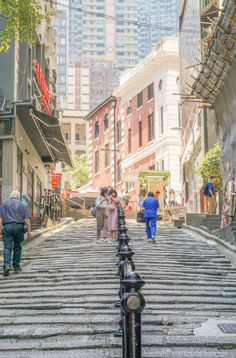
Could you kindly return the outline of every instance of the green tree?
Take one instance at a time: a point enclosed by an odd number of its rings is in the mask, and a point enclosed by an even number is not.
[[[21,42],[25,41],[29,41],[33,44],[37,42],[36,30],[37,26],[41,24],[42,20],[45,18],[48,23],[50,18],[49,14],[44,14],[39,0],[0,0],[0,12],[1,20],[5,19],[5,25],[0,30],[0,52],[7,52],[11,46],[12,37]]]
[[[73,163],[73,167],[66,166],[66,173],[68,177],[69,181],[69,185],[71,189],[75,189],[80,187],[88,182],[89,174],[88,162],[87,155],[83,154],[84,155],[77,156],[74,158]]]
[[[212,175],[216,177],[216,186],[218,190],[222,189],[222,175],[220,166],[221,158],[221,149],[220,145],[216,144],[215,145],[215,146],[207,152],[205,157],[201,162],[199,166],[196,171],[198,175],[200,175],[205,183],[209,181],[209,180]]]

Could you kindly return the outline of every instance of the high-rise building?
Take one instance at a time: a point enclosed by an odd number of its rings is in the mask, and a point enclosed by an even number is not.
[[[70,0],[70,5],[69,16],[70,20],[69,29],[69,54],[75,57],[90,57],[102,61],[112,61],[121,72],[136,65],[139,59],[138,50],[138,41],[137,24],[133,24],[132,21],[137,21],[138,17],[138,5],[137,1],[131,2],[127,0],[100,0],[95,2],[92,0],[80,1],[82,0]],[[115,21],[110,18],[106,18],[106,16],[120,18],[120,21]],[[126,19],[131,22],[122,21]],[[77,11],[81,9],[84,11]],[[91,13],[97,13],[94,15]],[[101,16],[96,15],[101,14]]]
[[[147,24],[144,26],[140,26],[138,32],[139,56],[142,58],[146,57],[160,40],[164,37],[175,37],[178,35],[179,11],[179,0],[137,0],[138,4],[138,18],[139,22]],[[151,26],[147,26],[148,23]]]
[[[57,10],[57,18],[55,27],[57,40],[57,74],[58,78],[57,82],[58,102],[60,104],[67,100],[67,91],[68,85],[67,81],[68,75],[67,70],[68,72],[68,33],[67,29],[68,23],[68,17],[67,10],[64,8]]]

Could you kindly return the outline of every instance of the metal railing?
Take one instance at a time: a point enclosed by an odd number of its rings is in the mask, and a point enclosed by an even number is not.
[[[120,317],[119,328],[115,335],[117,337],[122,337],[122,358],[141,358],[142,354],[141,331],[141,313],[145,306],[145,301],[140,291],[145,283],[140,276],[135,270],[135,266],[132,260],[132,258],[135,253],[129,245],[130,239],[127,234],[128,229],[126,228],[125,221],[125,214],[122,205],[119,205],[117,209],[118,211],[118,237],[117,256],[119,257],[118,268],[118,274],[120,281],[119,299],[114,306],[120,308]]]

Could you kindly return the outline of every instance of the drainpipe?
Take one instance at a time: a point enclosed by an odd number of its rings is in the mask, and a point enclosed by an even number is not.
[[[205,108],[203,108],[203,118],[202,116],[203,122],[203,144],[204,150],[203,148],[204,156],[205,156],[206,152],[207,154],[208,148],[208,136],[207,119],[207,109]]]
[[[113,110],[114,110],[113,116],[114,128],[114,134],[113,132],[114,140],[114,146],[113,150],[114,154],[114,188],[116,191],[116,178],[117,174],[116,165],[116,110],[117,100],[115,97],[114,100]]]

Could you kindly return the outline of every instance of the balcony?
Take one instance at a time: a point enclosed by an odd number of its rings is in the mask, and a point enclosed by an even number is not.
[[[75,143],[75,145],[86,146],[86,140],[76,140]]]

